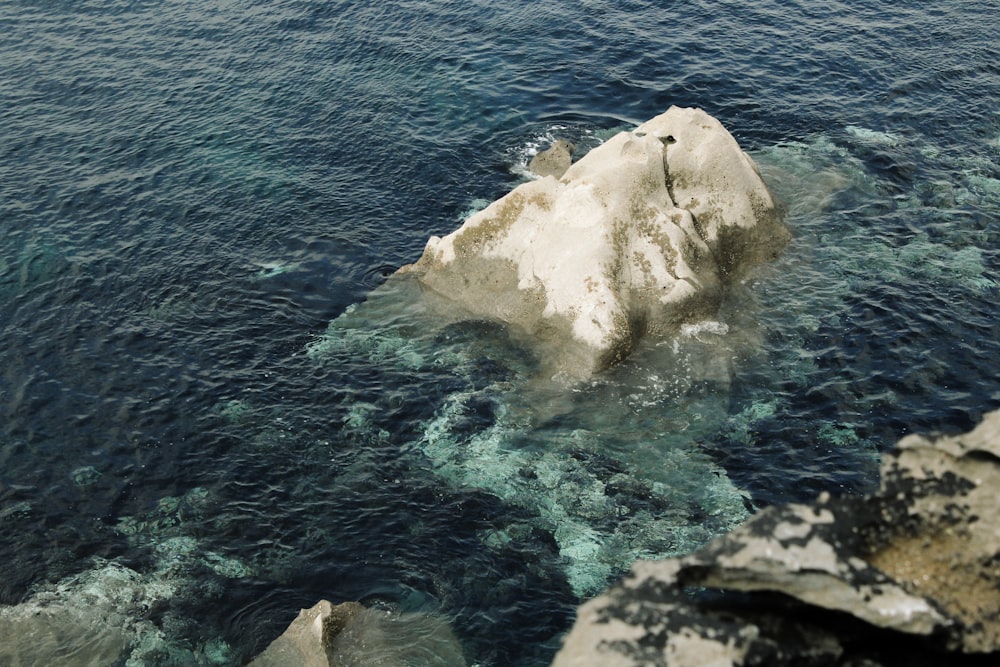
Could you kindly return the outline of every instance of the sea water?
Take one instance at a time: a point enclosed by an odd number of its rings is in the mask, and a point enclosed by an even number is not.
[[[909,8],[871,1],[647,2],[322,2],[318,0],[75,2],[8,1],[0,5],[0,559],[0,657],[77,664],[238,665],[260,652],[305,606],[355,599],[394,618],[435,618],[414,628],[447,626],[469,665],[547,665],[578,604],[619,576],[633,559],[683,554],[770,503],[808,500],[821,491],[860,494],[876,486],[879,454],[907,432],[961,431],[1000,403],[1000,152],[998,2],[945,2]],[[522,340],[498,322],[432,317],[412,287],[385,278],[418,257],[428,236],[445,233],[526,178],[526,162],[555,138],[569,138],[581,152],[673,105],[701,107],[721,120],[752,155],[785,208],[794,239],[779,258],[732,287],[718,316],[644,345],[628,362],[581,385],[547,382]],[[427,664],[453,662],[453,648],[417,652]],[[401,645],[427,640],[417,631],[394,634]]]

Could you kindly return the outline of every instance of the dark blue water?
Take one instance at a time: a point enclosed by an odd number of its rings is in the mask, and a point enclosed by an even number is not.
[[[878,455],[905,433],[964,430],[1000,402],[1000,43],[998,2],[940,2],[906,9],[876,2],[416,2],[18,2],[0,3],[0,565],[0,605],[29,604],[46,593],[77,612],[105,604],[132,642],[121,659],[132,664],[241,664],[265,647],[303,607],[325,597],[446,618],[471,665],[546,665],[577,604],[636,558],[683,553],[768,503],[808,499],[821,490],[860,494],[876,485]],[[408,309],[412,294],[378,291],[388,273],[418,257],[428,236],[453,230],[466,214],[517,185],[531,151],[558,135],[589,146],[672,105],[699,106],[720,119],[755,158],[786,207],[794,239],[781,258],[735,287],[718,319],[650,347],[588,386],[561,389],[534,384],[531,355],[500,325],[481,321],[433,327]],[[130,572],[128,599],[85,597],[108,567]]]

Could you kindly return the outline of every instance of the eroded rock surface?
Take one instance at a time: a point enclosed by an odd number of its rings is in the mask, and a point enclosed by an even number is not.
[[[923,665],[996,664],[1000,649],[1000,411],[989,414],[980,426],[966,435],[934,439],[910,435],[883,462],[881,491],[866,498],[832,498],[824,494],[813,504],[767,508],[739,529],[682,558],[637,563],[625,581],[581,607],[578,620],[555,661],[554,667],[805,665]]]
[[[582,379],[625,358],[643,337],[664,335],[683,323],[705,319],[717,311],[723,286],[752,264],[776,256],[788,239],[779,211],[753,163],[719,121],[700,110],[674,107],[632,131],[620,133],[570,166],[560,177],[550,176],[524,184],[467,220],[459,229],[442,238],[432,236],[418,262],[400,270],[479,317],[494,318],[515,326],[539,343],[551,371]]]

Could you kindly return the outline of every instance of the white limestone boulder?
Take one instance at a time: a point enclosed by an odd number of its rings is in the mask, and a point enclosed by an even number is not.
[[[722,287],[750,265],[775,256],[789,239],[777,207],[754,164],[720,122],[700,110],[674,107],[632,131],[620,133],[573,164],[559,179],[551,176],[525,183],[464,222],[460,228],[444,237],[431,237],[418,263],[401,268],[400,273],[416,275],[423,285],[456,302],[476,316],[499,319],[530,335],[543,346],[541,356],[552,372],[582,379],[624,359],[643,336],[660,336],[684,323],[712,316],[718,308]]]

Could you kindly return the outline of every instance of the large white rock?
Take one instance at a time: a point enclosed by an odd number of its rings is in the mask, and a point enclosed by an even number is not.
[[[415,275],[427,287],[458,303],[473,314],[509,322],[542,344],[542,357],[552,371],[580,379],[624,359],[644,335],[660,336],[683,323],[710,317],[718,308],[722,287],[752,264],[775,256],[789,239],[778,210],[754,163],[719,122],[701,110],[674,107],[631,132],[622,132],[589,153],[557,179],[552,176],[525,183],[464,222],[459,229],[442,238],[431,237],[419,261],[400,270]]]

